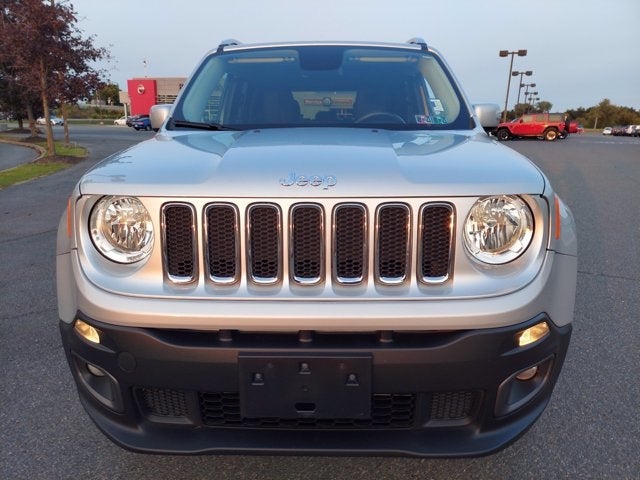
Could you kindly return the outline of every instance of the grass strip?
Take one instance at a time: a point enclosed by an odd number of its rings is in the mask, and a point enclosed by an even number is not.
[[[66,162],[48,162],[46,163],[29,163],[17,166],[0,172],[0,189],[5,188],[11,185],[25,182],[30,180],[48,175],[69,167],[72,165]]]
[[[23,183],[27,181],[49,175],[69,167],[76,163],[81,159],[87,156],[87,149],[81,146],[74,144],[68,145],[63,142],[55,142],[55,147],[56,155],[39,159],[33,162],[23,164],[6,170],[0,171],[0,190],[14,184]],[[46,142],[35,141],[34,144],[46,147]]]

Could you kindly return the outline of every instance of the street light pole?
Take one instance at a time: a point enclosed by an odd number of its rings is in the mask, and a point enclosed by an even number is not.
[[[524,86],[525,88],[525,94],[524,92],[525,98],[525,102],[527,105],[527,113],[529,109],[529,100],[527,97],[529,94],[530,96],[529,87],[535,88],[536,87],[536,83],[531,83],[529,84],[523,83],[522,82],[521,87]]]
[[[533,71],[513,71],[512,74],[513,77],[520,75],[520,81],[518,93],[518,99],[516,104],[517,106],[520,102],[520,98],[521,90],[524,85],[522,81],[524,75],[528,76],[532,76]]]
[[[500,57],[506,57],[510,55],[511,57],[506,95],[505,99],[505,103],[502,121],[505,122],[506,120],[508,104],[508,99],[512,74],[514,55],[523,56],[527,56],[527,50],[525,49],[515,51],[501,50],[500,49],[499,54]]]

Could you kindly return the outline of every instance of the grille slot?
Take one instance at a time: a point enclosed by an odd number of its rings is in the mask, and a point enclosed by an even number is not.
[[[275,205],[265,204],[257,204],[250,207],[248,213],[248,243],[249,247],[248,256],[249,275],[254,283],[265,284],[272,284],[278,282],[281,278],[281,217],[279,208]]]
[[[410,249],[409,234],[411,227],[409,206],[400,204],[396,205],[391,204],[380,207],[377,214],[376,257],[377,276],[381,282],[389,284],[396,284],[404,282],[408,276]]]
[[[195,212],[192,206],[185,204],[167,204],[163,208],[165,270],[170,279],[177,283],[189,282],[195,279],[196,273],[196,259]]]
[[[295,205],[291,211],[290,227],[291,237],[291,257],[290,262],[293,280],[302,284],[315,284],[321,281],[324,273],[324,221],[322,208],[318,205]]]
[[[239,278],[239,224],[237,208],[228,204],[214,204],[208,206],[205,211],[206,251],[207,266],[210,279],[217,283],[227,284],[237,282]]]
[[[365,206],[358,204],[338,205],[334,213],[334,237],[333,260],[334,278],[338,283],[347,284],[361,283],[366,275],[367,241],[366,229],[367,223]]]
[[[448,204],[426,204],[421,210],[420,219],[421,223],[419,244],[420,248],[420,259],[419,264],[421,275],[421,281],[428,283],[440,283],[446,281],[449,277],[451,265],[451,250],[453,239],[453,207]]]

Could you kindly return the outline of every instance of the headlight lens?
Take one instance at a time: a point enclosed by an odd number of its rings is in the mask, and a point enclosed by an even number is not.
[[[147,257],[153,248],[154,234],[151,218],[146,208],[137,198],[124,196],[108,196],[103,198],[94,206],[90,219],[90,231],[93,242],[97,249],[107,258],[117,263],[134,263]]]
[[[472,207],[465,221],[463,235],[465,246],[472,256],[483,262],[490,264],[504,264],[517,258],[527,249],[533,236],[534,225],[531,211],[526,203],[520,197],[505,195],[480,198]]]

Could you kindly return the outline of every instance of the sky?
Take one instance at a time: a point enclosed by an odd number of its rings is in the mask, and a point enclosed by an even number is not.
[[[528,50],[527,57],[514,56],[513,71],[533,71],[533,76],[523,77],[524,83],[535,83],[540,99],[552,103],[554,111],[592,107],[607,97],[614,105],[640,108],[640,0],[539,0],[528,2],[519,0],[228,0],[70,0],[78,17],[77,25],[85,37],[94,36],[94,46],[108,48],[113,59],[95,66],[106,70],[110,80],[126,90],[126,79],[144,77],[188,77],[207,50],[215,49],[221,40],[231,38],[247,43],[308,40],[350,40],[403,42],[413,37],[420,37],[443,54],[472,103],[490,102],[504,106],[511,57],[499,57],[499,50]],[[512,77],[509,99],[509,110],[517,102],[519,77]]]

